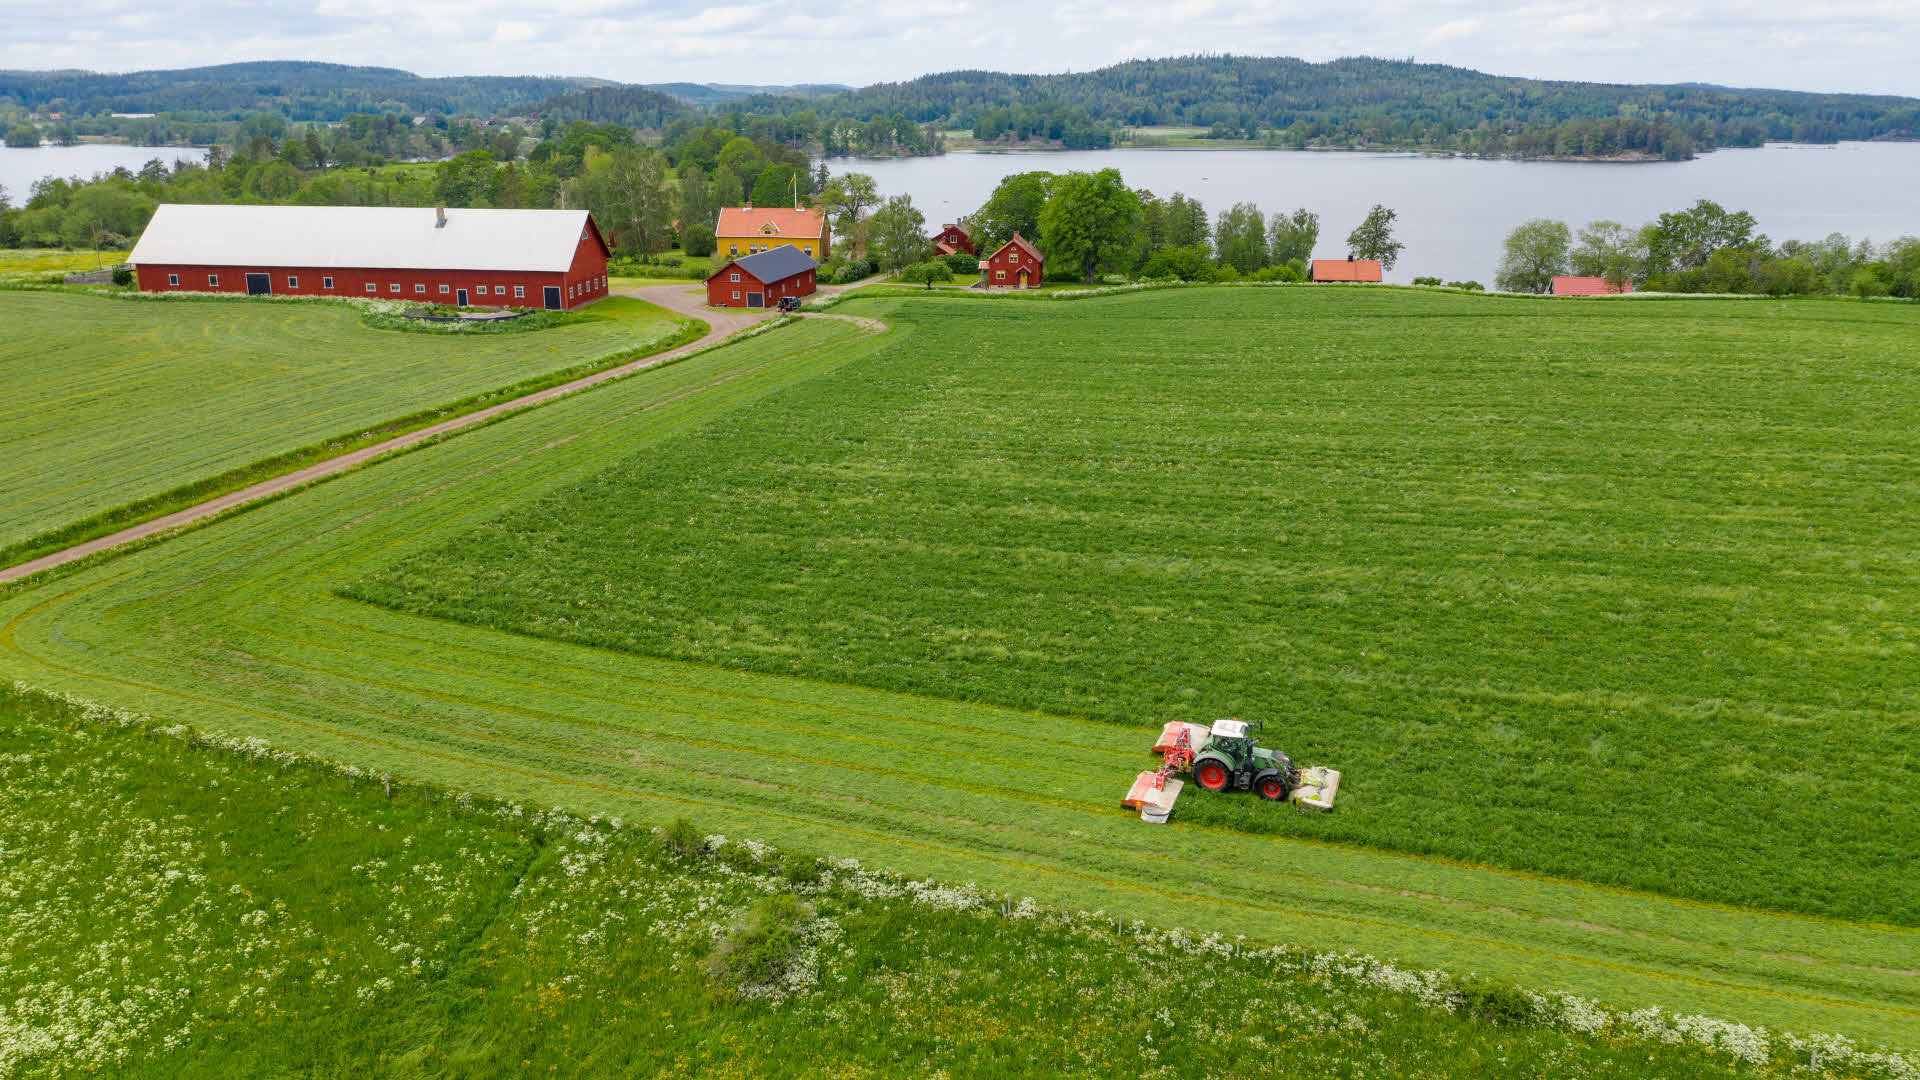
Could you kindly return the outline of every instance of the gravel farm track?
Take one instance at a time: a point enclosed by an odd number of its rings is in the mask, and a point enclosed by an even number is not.
[[[339,596],[344,585],[493,517],[503,508],[595,475],[610,460],[865,355],[888,338],[871,318],[809,318],[632,379],[619,377],[705,347],[771,314],[712,313],[685,286],[620,290],[710,323],[703,341],[426,429],[1,573],[0,582],[69,563],[52,574],[0,588],[0,664],[19,683],[202,728],[229,731],[411,780],[577,811],[660,821],[682,813],[704,828],[1156,923],[1355,951],[1636,1006],[1655,1005],[1792,1031],[1829,1031],[1908,1049],[1920,1031],[1920,930],[1752,911],[1418,857],[1214,829],[1149,829],[1114,808],[1115,786],[1147,760],[1138,728],[685,664],[408,615]],[[197,522],[202,526],[108,559],[84,556]],[[435,436],[470,427],[462,436],[418,447]],[[271,498],[325,477],[313,490]],[[249,512],[207,521],[248,502]]]

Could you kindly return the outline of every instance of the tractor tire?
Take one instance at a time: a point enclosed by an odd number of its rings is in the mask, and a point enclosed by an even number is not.
[[[1283,801],[1289,793],[1288,787],[1279,775],[1274,774],[1261,777],[1256,780],[1254,786],[1256,791],[1262,799],[1270,801]]]
[[[1228,769],[1217,761],[1201,761],[1193,767],[1193,777],[1198,785],[1207,790],[1217,792],[1226,790],[1230,782],[1230,775]]]

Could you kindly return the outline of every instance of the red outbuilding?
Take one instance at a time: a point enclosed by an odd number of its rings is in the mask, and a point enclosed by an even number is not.
[[[1602,276],[1553,276],[1548,290],[1551,295],[1566,296],[1598,296],[1631,294],[1634,288],[1632,281],[1623,281],[1618,286],[1610,283]]]
[[[159,207],[129,257],[140,290],[150,292],[201,292],[374,298],[460,306],[571,309],[607,296],[608,245],[586,210],[545,210],[166,204]]]
[[[929,239],[937,254],[944,255],[960,253],[975,254],[976,250],[974,243],[966,231],[964,222],[944,224],[941,232]]]
[[[1383,280],[1381,263],[1376,260],[1364,260],[1350,258],[1343,260],[1315,260],[1311,263],[1310,280],[1316,282],[1377,283]]]
[[[1017,232],[1010,240],[985,259],[980,261],[981,285],[988,288],[1028,288],[1037,286],[1042,282],[1044,256]]]
[[[796,248],[783,245],[730,260],[706,279],[708,305],[753,308],[776,306],[779,300],[789,297],[800,298],[815,292],[817,262]]]

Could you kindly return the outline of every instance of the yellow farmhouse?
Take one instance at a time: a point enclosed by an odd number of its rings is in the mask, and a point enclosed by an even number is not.
[[[824,211],[815,209],[762,208],[744,207],[722,207],[715,230],[718,255],[726,257],[745,256],[785,245],[797,248],[817,261],[825,262],[830,255],[831,235]]]

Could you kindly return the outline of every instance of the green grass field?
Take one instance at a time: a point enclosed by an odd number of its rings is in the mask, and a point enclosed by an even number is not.
[[[576,368],[668,338],[680,323],[671,313],[634,300],[608,299],[568,324],[531,333],[457,337],[370,329],[351,306],[314,303],[249,303],[231,300],[146,302],[53,292],[0,291],[0,442],[0,551],[70,524],[262,461],[502,387]]]
[[[1665,1045],[1674,1024],[1597,1016],[1576,1004],[1541,1007],[1504,989],[1340,963],[1292,950],[1238,953],[1218,939],[1198,949],[1106,919],[1024,908],[735,842],[675,847],[642,828],[475,803],[287,760],[74,718],[43,703],[0,700],[0,876],[10,929],[0,966],[0,1075],[43,1078],[96,1072],[145,1077],[898,1076],[940,1071],[955,1078],[1063,1075],[1218,1077],[1270,1074],[1354,1077],[1532,1075],[1593,1078],[1804,1077],[1802,1055],[1785,1042],[1693,1036]],[[804,914],[776,980],[747,968],[706,970],[740,924],[790,897]],[[1891,1064],[1852,1060],[1844,1075],[1894,1075]]]
[[[879,370],[962,401],[989,374],[1054,340],[1046,318],[1106,324],[1102,350],[1112,351],[1154,322],[1232,313],[1256,294],[1225,289],[1003,307],[1022,321],[1017,335],[993,329],[1002,305],[956,299],[888,301],[873,308],[897,328],[870,338],[848,323],[812,319],[573,396],[131,553],[0,591],[0,669],[20,682],[461,790],[657,823],[684,816],[706,829],[1170,926],[1209,927],[1263,941],[1346,949],[1639,1007],[1655,1005],[1795,1031],[1832,1031],[1911,1048],[1920,1004],[1913,963],[1920,931],[1883,923],[1773,914],[1379,850],[1299,833],[1252,836],[1237,822],[1146,828],[1114,805],[1125,779],[1145,762],[1140,727],[662,659],[544,637],[391,609],[341,595],[345,589],[439,557],[506,511],[633,472],[647,454],[676,460],[704,429],[781,415],[791,401]],[[1545,328],[1578,335],[1573,309],[1483,298],[1259,290],[1274,311],[1260,326],[1366,319],[1367,305],[1402,301],[1452,323],[1429,340],[1470,333],[1541,341]],[[1851,305],[1650,305],[1660,334],[1735,335],[1748,317],[1773,317],[1771,334],[1806,338],[1881,334]],[[1911,894],[1912,868],[1895,860],[1865,884],[1852,852],[1906,826],[1892,804],[1858,836],[1820,838],[1808,858],[1831,859],[1870,900]],[[935,327],[963,305],[992,364],[903,367],[902,354],[941,355]],[[739,502],[783,521],[775,490],[729,490],[672,523],[705,558],[701,515],[740,520]],[[983,423],[974,438],[1005,441],[1009,483],[1022,445],[1044,448],[1052,435],[1019,425],[1019,401],[1006,397],[1004,428]],[[1319,401],[1331,430],[1365,418],[1359,389],[1377,356],[1354,359],[1341,395]],[[1381,826],[1373,804],[1403,796],[1357,768],[1338,814]],[[832,437],[851,454],[879,437],[858,402],[840,396],[846,429]],[[1845,719],[1795,728],[1818,747],[1874,714],[1846,701]],[[1371,763],[1361,740],[1314,733],[1313,755]],[[1074,468],[1090,479],[1115,473],[1090,425]],[[1810,815],[1853,812],[1860,781],[1842,779]],[[763,541],[746,533],[722,556],[752,577]],[[531,552],[566,582],[576,551],[563,545]],[[1494,416],[1504,393],[1476,376],[1473,416]],[[1192,409],[1194,418],[1255,405],[1269,390]],[[919,583],[912,560],[896,556],[871,571]],[[1334,675],[1365,686],[1372,658],[1353,656]],[[1892,726],[1875,735],[1882,758],[1910,753]],[[1031,520],[1046,520],[1047,477],[1034,472]],[[825,568],[798,533],[793,567]],[[1178,301],[1134,326],[1130,315],[1149,299]],[[1553,734],[1522,729],[1514,717],[1519,755]],[[1471,796],[1496,821],[1509,794]],[[1442,829],[1466,820],[1431,795]],[[1528,830],[1584,827],[1543,813]],[[865,533],[855,544],[886,552],[889,533]],[[937,423],[941,410],[930,405],[900,423]],[[1091,362],[1075,373],[1088,394],[1100,375]],[[1832,316],[1839,327],[1794,329],[1798,321]],[[597,600],[566,592],[581,619]],[[1685,810],[1698,795],[1676,786],[1670,798]],[[884,501],[887,476],[875,473],[870,497]],[[1232,458],[1240,442],[1217,441],[1216,457]],[[1380,334],[1407,318],[1376,314]],[[1513,835],[1520,852],[1553,850]],[[712,492],[699,475],[672,482]],[[1386,715],[1365,731],[1394,731]],[[1698,857],[1721,859],[1705,839]]]
[[[0,249],[0,276],[22,273],[74,272],[108,268],[123,262],[128,252],[122,251],[73,251],[50,249]]]
[[[1912,925],[1920,922],[1920,817],[1893,812],[1913,799],[1920,573],[1920,310],[1849,305],[1560,305],[1409,294],[1183,290],[1054,306],[963,301],[842,305],[900,326],[885,352],[641,454],[355,585],[350,595],[424,614],[653,655],[1150,727],[1169,719],[1266,718],[1271,739],[1304,760],[1342,766],[1350,802],[1333,816],[1280,815],[1254,801],[1193,798],[1184,819],[1397,850],[1709,900]]]

